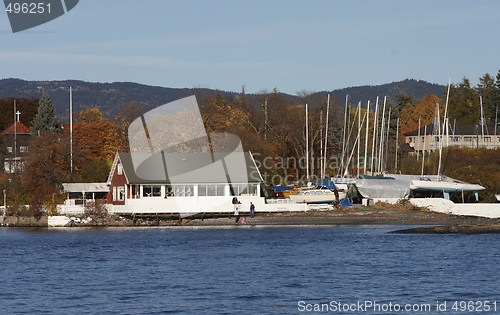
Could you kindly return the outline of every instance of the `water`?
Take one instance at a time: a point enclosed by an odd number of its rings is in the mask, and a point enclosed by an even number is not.
[[[367,314],[398,313],[387,310],[388,304],[413,305],[429,304],[432,308],[424,313],[436,315],[436,303],[446,302],[446,313],[453,313],[452,301],[481,301],[497,301],[497,312],[500,313],[500,281],[498,273],[500,234],[468,235],[404,235],[387,233],[402,227],[392,226],[272,227],[239,227],[222,228],[180,228],[38,229],[0,228],[0,314],[288,314],[307,313],[317,305],[327,305],[322,311],[332,313],[339,302],[348,304],[376,302],[381,309],[365,309],[336,313]]]

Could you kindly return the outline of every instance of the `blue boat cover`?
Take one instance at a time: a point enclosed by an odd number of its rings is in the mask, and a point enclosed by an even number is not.
[[[315,184],[319,186],[324,186],[331,190],[338,190],[333,181],[329,180],[320,180],[315,183]]]
[[[291,189],[287,186],[276,186],[272,185],[268,187],[274,191],[275,192],[279,192],[288,191]]]

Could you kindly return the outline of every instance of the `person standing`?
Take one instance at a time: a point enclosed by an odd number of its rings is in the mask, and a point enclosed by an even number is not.
[[[251,201],[250,204],[250,217],[253,218],[254,218],[255,214],[255,206]]]
[[[234,217],[235,215],[235,224],[238,224],[240,217],[239,212],[239,208],[238,204],[235,204]]]

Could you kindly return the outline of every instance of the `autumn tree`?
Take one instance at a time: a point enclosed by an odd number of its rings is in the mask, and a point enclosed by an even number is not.
[[[419,101],[412,99],[412,101],[407,101],[402,108],[400,120],[401,132],[400,136],[408,132],[418,129],[418,125],[420,120],[420,126],[422,127],[431,123],[435,115],[436,104],[441,103],[441,100],[434,94],[427,94]],[[440,106],[440,113],[444,115],[444,110],[443,106]]]
[[[78,147],[86,155],[88,159],[93,161],[100,160],[112,160],[119,147],[119,141],[116,126],[105,118],[103,118],[101,112],[96,108],[92,108],[81,111],[78,115],[80,118],[80,122],[74,124],[73,129],[73,139],[74,147]]]
[[[55,115],[55,108],[48,94],[45,91],[39,101],[38,112],[31,123],[31,130],[33,135],[37,135],[41,132],[46,130],[55,131],[60,131],[58,121]]]

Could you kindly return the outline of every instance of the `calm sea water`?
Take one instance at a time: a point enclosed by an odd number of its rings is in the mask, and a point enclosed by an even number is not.
[[[392,226],[269,227],[196,228],[22,229],[0,228],[0,314],[287,314],[314,313],[315,308],[327,313],[376,314],[402,313],[392,311],[396,305],[400,307],[411,306],[411,313],[441,314],[446,313],[475,313],[465,309],[452,309],[454,301],[474,301],[476,313],[486,313],[483,306],[489,305],[491,314],[496,300],[496,312],[500,314],[500,286],[499,263],[500,235],[404,235],[387,233],[402,227]],[[358,308],[373,303],[381,308]],[[417,309],[430,304],[431,309]],[[441,313],[435,309],[441,303]]]

